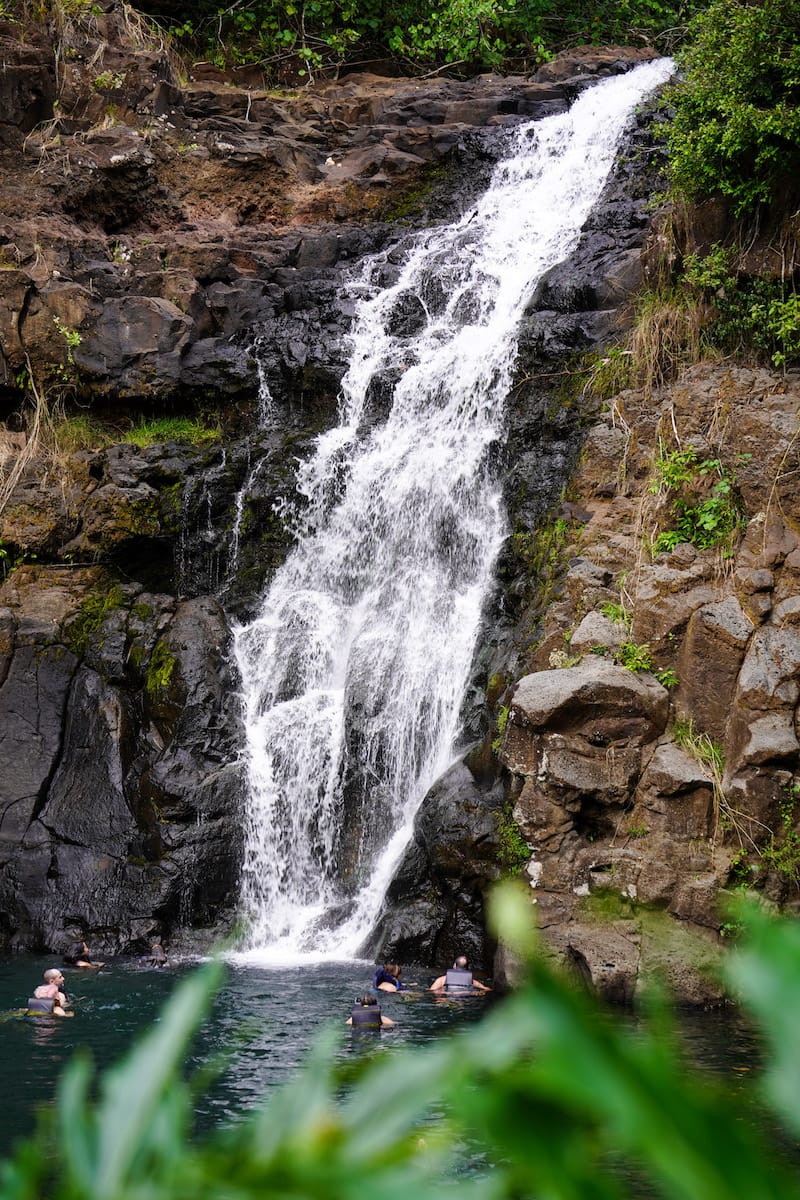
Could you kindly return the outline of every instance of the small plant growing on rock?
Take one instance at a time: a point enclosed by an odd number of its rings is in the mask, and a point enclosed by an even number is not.
[[[495,754],[499,751],[500,747],[507,723],[510,710],[509,705],[503,704],[500,708],[497,718],[496,725],[496,735],[492,742],[492,748]]]
[[[97,75],[94,80],[92,85],[95,91],[113,91],[117,90],[123,86],[125,79],[124,73],[106,70]]]
[[[649,832],[648,827],[643,824],[631,825],[626,832],[627,838],[634,840],[642,839],[648,836]]]
[[[549,664],[552,669],[563,669],[570,668],[577,665],[581,660],[581,655],[570,655],[564,650],[557,649],[551,652],[549,656]]]
[[[668,690],[678,686],[680,681],[675,671],[670,668],[655,672],[656,679]]]
[[[784,788],[784,795],[780,805],[781,821],[781,836],[777,838],[775,832],[771,834],[770,843],[762,852],[762,862],[800,886],[800,836],[796,828],[796,806],[800,793],[800,785],[793,783]]]
[[[656,478],[650,489],[651,494],[667,493],[673,528],[660,532],[652,546],[654,554],[671,551],[679,544],[690,543],[700,550],[720,546],[729,552],[734,537],[745,521],[733,471],[723,465],[719,458],[699,459],[695,448],[666,452],[662,446],[655,464]]]
[[[649,644],[638,644],[624,641],[617,652],[617,661],[624,667],[633,672],[648,671],[652,670],[652,656]]]
[[[82,339],[81,335],[76,329],[71,329],[64,324],[58,316],[54,316],[53,321],[56,328],[64,339],[67,350],[67,359],[70,364],[74,364],[74,360],[72,351],[81,345]]]
[[[511,876],[520,874],[527,864],[531,857],[531,850],[524,838],[517,823],[514,819],[512,810],[510,805],[496,815],[497,833],[497,859],[504,876]]]
[[[147,672],[145,683],[145,690],[151,701],[157,701],[165,696],[171,684],[176,664],[175,658],[166,643],[158,640],[153,650]]]
[[[726,797],[722,784],[724,773],[724,753],[721,744],[706,733],[696,729],[692,716],[677,716],[672,727],[673,739],[678,745],[703,765],[708,771],[712,788],[714,808],[714,839],[720,824],[724,830],[734,829],[741,845],[745,839],[755,848],[755,844],[746,827],[747,819],[730,805]]]
[[[621,602],[606,601],[600,607],[600,612],[609,620],[615,623],[624,625],[627,629],[631,629],[632,621]]]

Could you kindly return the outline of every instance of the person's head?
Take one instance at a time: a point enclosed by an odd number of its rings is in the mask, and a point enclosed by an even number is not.
[[[160,942],[154,942],[151,947],[151,953],[155,956],[163,956],[164,954],[163,948]]]
[[[366,1007],[378,1004],[377,1003],[377,998],[371,993],[366,993],[357,998],[357,1002],[362,1006]]]
[[[454,969],[463,970],[468,970],[468,960],[466,956],[461,955],[457,957],[454,963]]]
[[[400,966],[393,962],[389,961],[384,964],[384,970],[387,975],[395,978],[399,978],[401,971]]]
[[[46,984],[61,986],[64,982],[64,977],[62,972],[56,968],[51,968],[46,970],[45,971],[43,977]]]

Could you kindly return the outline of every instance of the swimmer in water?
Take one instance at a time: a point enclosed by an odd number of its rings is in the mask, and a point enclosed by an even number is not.
[[[71,1011],[66,1011],[69,1006],[66,995],[61,989],[64,984],[64,977],[60,969],[52,968],[44,972],[44,983],[37,987],[27,1003],[27,1010],[28,1014],[37,1016],[46,1015],[61,1017],[70,1017],[74,1015]]]

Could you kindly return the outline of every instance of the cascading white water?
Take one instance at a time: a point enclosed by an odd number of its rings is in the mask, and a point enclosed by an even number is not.
[[[235,630],[235,652],[242,680],[248,753],[249,790],[243,898],[253,952],[263,957],[353,957],[370,928],[422,797],[452,758],[483,605],[493,586],[493,571],[506,528],[500,488],[490,469],[488,451],[503,435],[503,413],[516,351],[516,330],[541,274],[569,255],[610,171],[621,134],[636,104],[671,75],[670,60],[658,60],[584,91],[569,113],[522,126],[477,208],[452,226],[430,230],[412,240],[396,283],[379,288],[385,258],[368,261],[358,283],[350,366],[342,385],[341,425],[319,438],[314,456],[298,470],[297,544],[271,584],[257,619]],[[379,380],[385,393],[391,378],[391,405],[385,420],[370,414]],[[414,335],[391,332],[407,326],[411,313]]]

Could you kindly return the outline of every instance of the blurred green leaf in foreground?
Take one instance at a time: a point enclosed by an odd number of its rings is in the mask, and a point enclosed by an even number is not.
[[[787,1159],[787,1147],[800,1128],[800,925],[774,921],[753,906],[737,915],[748,932],[729,960],[729,979],[772,1047],[755,1113],[747,1100],[687,1067],[665,1006],[653,1001],[644,1032],[610,1017],[535,954],[529,902],[506,887],[495,896],[493,924],[516,955],[527,964],[527,981],[514,995],[495,1005],[479,1025],[424,1049],[381,1056],[346,1082],[331,1050],[336,1030],[321,1038],[301,1074],[235,1127],[191,1139],[194,1092],[181,1073],[186,1051],[221,981],[220,964],[201,969],[175,991],[160,1020],[118,1066],[105,1072],[95,1088],[90,1061],[78,1057],[60,1079],[55,1111],[46,1113],[38,1132],[0,1169],[1,1200],[36,1200],[48,1194],[63,1200],[254,1200],[301,1197],[311,1200],[423,1200],[458,1195],[459,1200],[598,1200],[650,1196],[696,1200],[786,1200],[799,1194],[800,1170]],[[764,1113],[777,1132],[774,1141],[765,1126]]]

